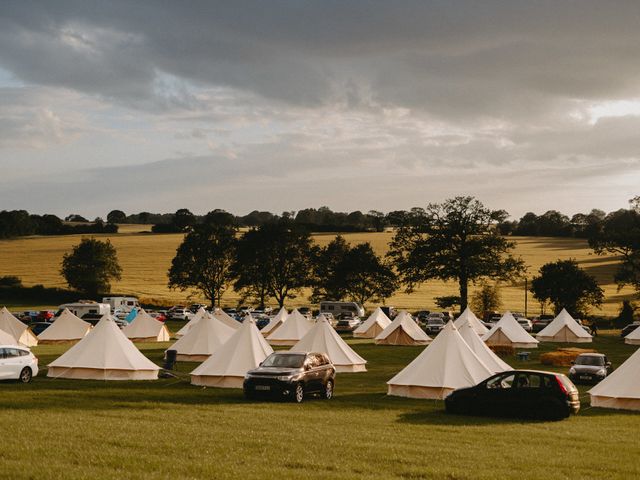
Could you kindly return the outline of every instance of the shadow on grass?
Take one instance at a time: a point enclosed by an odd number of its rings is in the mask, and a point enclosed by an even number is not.
[[[399,416],[397,422],[407,424],[441,425],[450,426],[482,426],[500,424],[523,424],[521,423],[533,424],[548,423],[549,421],[534,419],[512,417],[484,416],[449,414],[444,411],[444,403],[442,403],[442,408],[433,410],[415,411],[404,413]]]

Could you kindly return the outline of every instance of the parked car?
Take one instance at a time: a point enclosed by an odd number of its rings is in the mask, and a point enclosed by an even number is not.
[[[625,337],[632,332],[637,328],[640,327],[640,322],[634,322],[632,323],[627,325],[623,328],[622,329],[620,335],[621,337]]]
[[[542,314],[532,319],[532,332],[537,333],[541,331],[552,322],[555,317],[552,315],[546,314]]]
[[[37,336],[54,323],[50,322],[30,322],[29,326],[33,334]]]
[[[580,404],[578,390],[568,377],[564,375],[552,372],[528,370],[516,370],[497,374],[492,376],[475,386],[456,390],[445,399],[445,406],[448,413],[527,417],[556,420],[560,420],[578,412],[580,408]]]
[[[152,312],[151,311],[150,316],[159,321],[164,323],[167,319],[165,313],[161,312]]]
[[[36,320],[44,322],[53,319],[54,315],[55,312],[48,310],[43,310],[38,313]]]
[[[264,328],[269,323],[271,319],[268,315],[264,314],[262,314],[254,315],[256,314],[252,315],[255,321],[257,328],[260,329]]]
[[[335,327],[336,331],[341,332],[339,331],[346,332],[351,332],[357,328],[361,325],[362,321],[359,317],[355,316],[348,316],[344,315],[339,317],[335,323]]]
[[[299,308],[298,309],[299,313],[300,313],[308,318],[311,318],[313,313],[310,307],[301,307]]]
[[[523,328],[524,330],[528,332],[532,332],[532,323],[529,319],[522,317],[517,317],[516,320]]]
[[[605,354],[595,353],[584,353],[577,356],[569,370],[569,378],[575,383],[597,383],[604,379],[609,373],[612,367]]]
[[[193,314],[190,310],[183,306],[174,306],[167,311],[167,318],[171,320],[189,320]]]
[[[445,324],[444,320],[442,318],[432,317],[428,317],[424,329],[427,334],[434,336],[440,333],[440,331],[444,328]]]
[[[18,380],[24,383],[29,383],[38,373],[38,358],[34,356],[28,348],[11,345],[0,345],[0,380],[10,380],[8,379]]]
[[[396,309],[392,306],[381,306],[380,308],[385,314],[389,319],[394,319],[397,314],[398,313]]]
[[[258,368],[251,370],[246,374],[243,385],[244,394],[246,398],[251,399],[261,396],[276,398],[289,398],[299,403],[303,401],[306,396],[312,394],[320,394],[322,398],[329,399],[333,396],[335,381],[335,368],[324,353],[306,353],[274,352],[265,359]]]

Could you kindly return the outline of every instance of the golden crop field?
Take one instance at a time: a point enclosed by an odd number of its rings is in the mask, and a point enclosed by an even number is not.
[[[123,271],[123,279],[112,286],[114,292],[132,294],[144,300],[168,305],[188,301],[204,301],[189,292],[172,291],[167,288],[167,271],[183,235],[177,234],[155,235],[148,233],[149,226],[124,225],[118,234],[94,236],[109,239],[116,248]],[[633,290],[629,288],[618,291],[613,279],[616,262],[615,257],[594,255],[584,240],[540,237],[514,237],[517,244],[516,254],[521,256],[529,267],[529,278],[533,277],[544,263],[561,259],[575,258],[588,273],[595,276],[605,291],[606,301],[602,309],[592,312],[598,314],[615,315],[619,309],[621,300],[633,297]],[[48,287],[66,287],[65,282],[59,274],[60,263],[63,255],[79,242],[81,235],[73,236],[32,237],[0,241],[0,276],[13,275],[20,277],[25,285],[43,284]],[[435,309],[434,297],[457,294],[457,285],[451,282],[434,281],[420,286],[412,295],[400,291],[386,302],[398,308],[419,309]],[[524,311],[524,282],[513,285],[502,285],[503,310]],[[349,233],[342,235],[351,243],[370,242],[379,255],[385,253],[392,233]],[[326,245],[335,234],[318,234],[313,236],[318,245]],[[237,302],[238,296],[232,291],[228,291],[223,298],[223,303],[231,305]],[[529,295],[529,315],[539,313],[539,304]],[[290,306],[308,305],[307,297],[303,295],[290,302]]]

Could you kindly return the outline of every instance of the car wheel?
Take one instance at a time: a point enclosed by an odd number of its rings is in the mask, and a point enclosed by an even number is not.
[[[26,367],[21,370],[19,378],[20,382],[24,383],[28,383],[31,381],[32,377],[32,371],[30,368]]]
[[[296,403],[301,403],[304,399],[304,388],[302,383],[298,383],[293,393],[293,398]]]
[[[334,384],[333,380],[328,380],[325,386],[323,398],[327,400],[330,400],[333,396],[334,388]]]

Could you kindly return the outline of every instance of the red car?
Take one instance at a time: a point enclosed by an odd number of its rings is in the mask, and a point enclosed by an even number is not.
[[[54,312],[45,310],[39,312],[36,318],[39,321],[44,321],[42,322],[50,321],[54,316]]]

